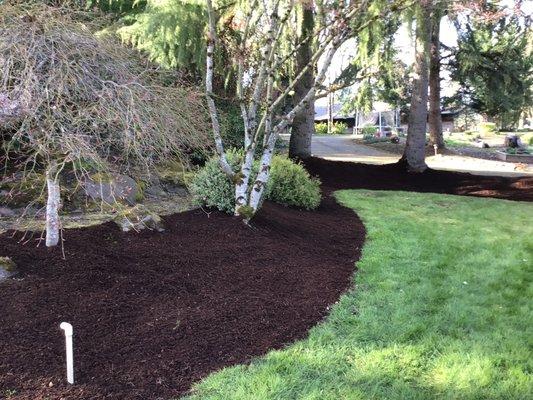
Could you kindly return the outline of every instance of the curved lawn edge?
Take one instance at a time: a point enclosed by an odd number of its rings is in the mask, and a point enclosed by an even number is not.
[[[31,241],[24,245],[19,242],[22,233],[0,235],[0,254],[12,257],[21,273],[17,278],[0,284],[0,304],[0,397],[8,393],[11,400],[82,399],[109,398],[126,400],[135,399],[167,399],[188,393],[192,384],[210,373],[231,365],[240,364],[306,337],[309,330],[329,314],[329,308],[351,285],[354,261],[359,258],[365,235],[363,224],[352,211],[339,205],[331,196],[326,196],[318,209],[313,211],[296,210],[266,201],[249,228],[240,219],[218,212],[206,213],[200,209],[164,217],[165,232],[148,231],[124,233],[113,223],[65,231],[65,260],[60,247],[48,249]],[[74,326],[75,369],[76,385],[68,385],[65,380],[64,363],[64,339],[58,327],[65,320]]]
[[[325,321],[310,330],[308,338],[254,360],[250,364],[227,368],[211,375],[195,385],[189,399],[369,399],[485,398],[512,399],[527,398],[533,388],[527,349],[527,332],[533,321],[529,299],[533,293],[528,280],[532,273],[533,227],[531,219],[533,207],[530,203],[435,194],[357,190],[344,190],[335,194],[342,204],[355,210],[364,222],[368,232],[354,288],[342,296]]]

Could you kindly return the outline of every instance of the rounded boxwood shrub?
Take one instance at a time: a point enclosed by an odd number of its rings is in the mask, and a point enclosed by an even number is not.
[[[221,169],[217,157],[213,157],[206,162],[205,166],[196,173],[191,182],[189,189],[193,197],[193,202],[195,205],[215,208],[228,213],[233,213],[235,204],[234,199],[234,185]],[[237,172],[242,158],[242,151],[236,150],[229,150],[226,154],[228,162],[234,171]]]
[[[271,167],[271,174],[265,194],[266,199],[285,205],[308,209],[314,209],[319,206],[321,197],[319,180],[311,177],[301,164],[297,164],[285,157],[279,156],[274,156]],[[207,162],[203,168],[199,170],[193,179],[190,186],[194,204],[201,206],[212,207],[228,213],[234,213],[234,185],[231,181],[221,170],[218,163],[218,158],[214,157]],[[233,150],[227,153],[228,162],[236,173],[242,159],[242,151]],[[256,176],[259,164],[255,161],[252,173],[252,179]]]
[[[280,204],[302,208],[310,210],[315,209],[319,206],[321,200],[320,181],[316,178],[311,177],[302,165],[282,156],[274,156],[271,166],[271,174],[265,198]]]

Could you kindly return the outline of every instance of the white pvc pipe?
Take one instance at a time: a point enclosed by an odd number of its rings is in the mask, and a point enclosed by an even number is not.
[[[66,346],[66,353],[67,375],[67,380],[69,384],[74,384],[74,379],[73,356],[73,339],[72,341],[73,333],[73,328],[71,324],[66,322],[62,322],[59,327],[65,332]]]

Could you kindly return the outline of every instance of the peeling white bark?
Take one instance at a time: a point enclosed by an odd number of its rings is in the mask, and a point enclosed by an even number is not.
[[[60,221],[59,217],[60,201],[60,189],[58,180],[57,165],[53,161],[46,171],[47,193],[46,220],[46,246],[49,247],[56,246],[59,241],[59,237]]]
[[[216,151],[219,157],[219,163],[223,171],[228,177],[233,178],[234,174],[227,160],[220,131],[220,126],[216,106],[213,97],[213,83],[214,61],[214,55],[216,36],[216,25],[214,12],[211,0],[207,0],[207,6],[209,21],[209,34],[207,46],[206,69],[206,95],[209,112],[211,118],[214,138]]]
[[[371,21],[367,21],[354,30],[349,22],[357,12],[364,10],[366,2],[348,5],[344,12],[336,13],[335,20],[323,30],[324,36],[308,63],[285,88],[274,87],[274,76],[285,58],[281,59],[278,54],[280,41],[285,31],[286,24],[294,9],[295,4],[294,0],[283,2],[284,15],[280,18],[278,14],[280,10],[280,0],[254,1],[245,20],[243,39],[237,65],[237,94],[244,122],[245,134],[244,140],[245,152],[238,174],[231,175],[235,183],[235,215],[241,215],[247,222],[260,207],[270,175],[270,170],[275,144],[281,132],[285,131],[296,115],[302,111],[313,100],[318,88],[322,87],[327,70],[335,53],[342,43],[352,35],[368,26]],[[212,0],[206,0],[209,17],[209,33],[207,53],[206,91],[213,127],[216,146],[222,168],[225,169],[226,164],[222,140],[220,136],[215,104],[212,98],[213,58],[216,31]],[[299,101],[290,112],[278,115],[285,99],[304,76],[317,66],[319,59],[323,60],[312,84],[308,91],[302,93]],[[263,143],[264,147],[257,177],[251,183],[251,175],[256,148],[261,134],[264,134]],[[245,90],[243,84],[245,74],[252,80]],[[248,55],[249,49],[257,49],[259,54]],[[381,16],[376,16],[373,21]],[[252,43],[246,42],[253,39]]]

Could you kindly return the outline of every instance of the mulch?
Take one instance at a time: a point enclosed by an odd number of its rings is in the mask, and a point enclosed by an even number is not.
[[[329,191],[352,188],[379,190],[395,190],[437,193],[497,198],[522,201],[533,201],[533,176],[515,178],[511,177],[483,176],[465,173],[428,169],[422,173],[407,173],[405,164],[401,162],[382,165],[373,165],[358,163],[331,161],[318,158],[311,158],[305,161],[305,166],[312,175],[319,176],[325,189]]]
[[[326,198],[317,212],[299,211],[266,202],[250,229],[236,218],[217,212],[206,214],[202,209],[165,217],[166,232],[123,233],[113,223],[64,231],[66,260],[62,259],[61,249],[35,248],[35,241],[22,245],[8,235],[0,236],[0,255],[11,256],[21,269],[20,280],[0,284],[0,396],[15,391],[10,399],[167,399],[187,393],[193,383],[211,372],[227,366],[247,362],[271,349],[281,348],[306,336],[309,330],[327,315],[329,308],[350,285],[365,234],[363,225],[352,211],[338,206],[332,198]],[[77,384],[71,387],[65,382],[64,337],[59,325],[64,320],[74,326],[75,374]]]
[[[0,236],[0,256],[11,256],[21,269],[18,278],[0,284],[0,398],[43,400],[48,399],[169,399],[186,393],[194,382],[222,367],[248,362],[256,357],[305,337],[308,331],[328,314],[329,307],[351,286],[355,261],[359,258],[365,235],[364,226],[353,212],[337,204],[329,194],[336,189],[357,188],[403,190],[497,197],[518,200],[533,201],[533,178],[518,179],[485,177],[431,170],[417,175],[407,174],[401,164],[375,166],[311,159],[305,163],[312,174],[320,176],[326,196],[318,210],[313,212],[296,210],[267,202],[249,228],[233,217],[217,212],[192,211],[165,217],[166,232],[123,233],[113,223],[65,231],[65,260],[60,248],[36,247],[36,239],[20,244],[21,233]],[[65,383],[64,338],[58,326],[64,320],[74,325],[75,371],[76,385],[70,386]]]

